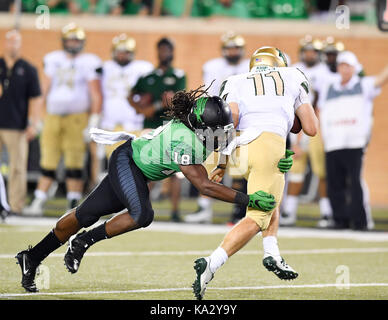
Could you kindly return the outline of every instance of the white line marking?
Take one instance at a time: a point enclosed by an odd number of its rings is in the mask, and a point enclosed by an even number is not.
[[[0,294],[0,298],[30,296],[28,297],[41,296],[50,296],[73,295],[107,294],[121,294],[142,293],[163,292],[186,291],[192,291],[192,288],[156,288],[154,289],[147,289],[125,290],[99,291],[85,291],[63,292],[49,292],[27,293],[4,293]],[[238,287],[208,287],[207,290],[255,290],[278,289],[298,289],[309,288],[350,287],[388,287],[388,283],[358,283],[354,284],[350,283],[351,284],[317,284],[295,285],[264,286]]]
[[[279,230],[279,237],[288,238],[294,238],[298,239],[305,238],[336,239],[346,239],[358,241],[375,241],[379,242],[388,241],[388,232],[370,231],[366,232],[347,230],[330,230],[310,228],[293,228],[281,227]],[[225,225],[203,224],[196,224],[178,223],[154,221],[150,226],[143,230],[134,232],[150,232],[154,231],[161,232],[174,232],[188,234],[225,234],[232,228]],[[7,218],[5,225],[16,226],[16,228],[1,228],[0,224],[0,232],[16,232],[24,230],[23,232],[33,232],[32,227],[53,227],[58,219],[59,218],[47,217],[35,218],[25,217],[19,217],[14,216]],[[39,229],[43,232],[50,229]],[[102,218],[96,225],[104,221]]]
[[[212,251],[210,250],[198,250],[196,251],[151,251],[137,252],[133,251],[111,252],[90,252],[86,253],[86,256],[93,257],[116,256],[186,256],[203,256],[210,255]],[[295,250],[282,250],[281,253],[283,255],[291,255],[326,254],[349,253],[383,253],[388,252],[388,248],[329,248],[325,249],[317,249]],[[261,251],[253,250],[244,250],[236,253],[242,255],[259,255],[264,253]],[[7,259],[14,258],[16,254],[0,254],[0,259]],[[54,253],[48,257],[62,258],[64,255],[64,253]]]

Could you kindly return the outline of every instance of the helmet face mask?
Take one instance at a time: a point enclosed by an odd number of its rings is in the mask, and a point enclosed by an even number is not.
[[[237,64],[245,54],[245,39],[240,35],[238,35],[233,32],[228,32],[221,37],[222,49],[222,54],[225,59],[231,64]]]
[[[113,38],[112,43],[112,54],[113,60],[115,60],[119,65],[124,66],[131,62],[134,58],[136,47],[136,42],[134,38],[129,37],[128,38],[126,34],[121,34]]]
[[[84,47],[85,43],[86,37],[84,30],[73,23],[71,23],[67,25],[62,29],[62,43],[64,51],[72,55],[76,55],[82,51]]]

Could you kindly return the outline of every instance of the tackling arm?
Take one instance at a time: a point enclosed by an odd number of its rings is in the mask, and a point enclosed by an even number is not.
[[[267,193],[262,191],[258,191],[250,195],[237,191],[217,183],[212,182],[208,178],[206,170],[202,165],[198,164],[199,165],[186,165],[188,166],[179,165],[182,172],[186,177],[199,191],[203,195],[207,196],[227,202],[236,203],[259,210],[268,212],[272,210],[277,206],[273,195]]]

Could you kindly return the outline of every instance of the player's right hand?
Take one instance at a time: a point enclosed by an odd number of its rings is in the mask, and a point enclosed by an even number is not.
[[[226,170],[225,168],[217,167],[211,171],[209,179],[214,182],[221,183],[222,180]]]
[[[276,207],[276,202],[273,195],[263,191],[258,191],[254,193],[249,195],[249,202],[248,207],[249,207],[266,212],[271,211]]]

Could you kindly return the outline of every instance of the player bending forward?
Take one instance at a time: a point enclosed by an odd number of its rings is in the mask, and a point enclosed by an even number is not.
[[[172,120],[140,138],[134,139],[127,134],[108,132],[96,129],[92,137],[96,142],[114,143],[124,138],[128,140],[114,151],[110,159],[108,174],[80,205],[69,211],[59,219],[53,230],[49,233],[36,245],[18,253],[16,257],[22,271],[22,285],[28,292],[36,292],[35,275],[38,265],[52,252],[69,240],[69,246],[64,258],[67,269],[72,273],[77,273],[84,254],[89,247],[98,241],[116,236],[139,228],[146,227],[153,221],[154,213],[150,200],[147,182],[164,179],[180,170],[202,194],[228,202],[242,204],[263,213],[272,211],[276,205],[273,195],[260,191],[248,195],[234,190],[209,180],[206,169],[200,164],[206,159],[207,155],[220,145],[233,130],[231,109],[220,97],[199,97],[207,92],[200,88],[189,92],[181,91],[175,94],[167,114]],[[121,212],[102,224],[90,230],[74,235],[82,228],[89,227],[98,221],[100,216]],[[224,138],[220,137],[213,140],[216,131],[223,133]],[[283,157],[284,147],[282,153],[277,161]]]
[[[284,188],[284,175],[280,173],[277,167],[278,160],[284,154],[287,135],[293,126],[295,114],[299,117],[304,132],[310,136],[314,136],[318,128],[318,122],[308,97],[308,81],[302,72],[295,68],[287,66],[286,59],[281,51],[272,47],[262,47],[253,53],[250,63],[250,72],[229,77],[222,85],[220,95],[230,106],[232,113],[234,125],[242,133],[220,152],[240,162],[241,173],[248,182],[248,194],[254,190],[262,190],[274,195],[276,204],[280,203]],[[271,222],[272,213],[277,212],[275,208],[267,211],[258,210],[248,207],[246,215],[235,227],[228,232],[220,246],[208,257],[199,258],[195,262],[196,279],[193,284],[194,293],[197,299],[202,299],[208,283],[212,280],[217,269],[221,267],[227,260],[231,256],[238,251],[246,244],[260,231],[266,231]],[[220,181],[224,174],[226,158],[220,156],[220,163],[210,177],[216,181]],[[279,263],[270,256],[262,261],[268,270],[272,270]]]

